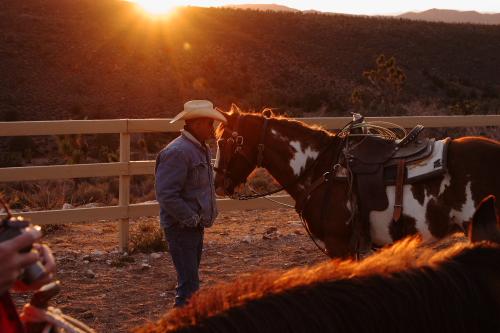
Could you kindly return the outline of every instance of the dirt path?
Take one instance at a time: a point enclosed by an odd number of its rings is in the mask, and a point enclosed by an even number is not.
[[[49,234],[44,239],[55,252],[58,268],[57,278],[62,282],[62,292],[52,303],[66,313],[84,322],[99,332],[124,332],[149,320],[155,320],[172,306],[175,293],[176,278],[171,259],[168,253],[144,254],[140,253],[124,256],[117,251],[118,238],[117,233],[117,225],[114,221],[85,224],[73,224]],[[205,246],[201,267],[201,288],[232,279],[241,274],[250,273],[260,270],[282,269],[313,264],[328,259],[316,247],[307,235],[294,211],[289,209],[244,211],[221,213],[214,226],[205,231]],[[30,295],[15,295],[16,302],[19,306],[29,300]],[[158,224],[158,218],[144,218],[131,223],[143,222]]]

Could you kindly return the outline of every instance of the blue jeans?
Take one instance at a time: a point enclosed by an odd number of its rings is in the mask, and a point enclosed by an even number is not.
[[[177,274],[177,281],[175,302],[174,307],[179,307],[184,305],[188,301],[189,297],[199,289],[199,276],[198,272],[202,254],[204,230],[200,227],[191,228],[176,225],[164,229],[170,252]]]

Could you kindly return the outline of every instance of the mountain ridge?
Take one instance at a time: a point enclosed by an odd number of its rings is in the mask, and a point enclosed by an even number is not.
[[[300,10],[283,5],[276,4],[272,3],[273,4],[245,4],[229,5],[221,6],[225,8],[241,9],[258,10],[265,11],[269,10],[270,11],[277,11],[296,12],[300,12]]]
[[[480,13],[476,11],[462,11],[439,9],[434,8],[421,12],[409,12],[396,16],[407,19],[429,21],[436,22],[459,23],[466,23],[485,24],[500,25],[500,13]]]
[[[424,11],[416,12],[412,11],[394,15],[390,14],[373,15],[373,16],[405,18],[406,19],[427,21],[434,22],[459,23],[492,24],[496,25],[500,23],[500,13],[482,13],[475,11],[463,11],[448,9],[439,9],[433,8]],[[329,12],[325,12],[313,9],[305,10],[301,10],[273,3],[274,4],[243,4],[222,6],[225,7],[238,9],[259,10],[264,11],[268,10],[275,11],[284,11],[310,13],[332,15],[339,14],[341,13]],[[361,17],[366,15],[357,15]]]

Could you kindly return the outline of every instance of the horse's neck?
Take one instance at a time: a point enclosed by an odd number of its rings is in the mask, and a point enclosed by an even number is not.
[[[296,199],[305,188],[311,181],[312,173],[308,172],[309,174],[305,177],[301,177],[302,174],[320,154],[331,137],[325,132],[307,127],[291,123],[285,120],[275,120],[269,126],[269,130],[266,140],[266,151],[265,155],[264,166],[269,172],[281,185],[286,187],[287,192]],[[302,178],[297,182],[296,181],[298,177]]]

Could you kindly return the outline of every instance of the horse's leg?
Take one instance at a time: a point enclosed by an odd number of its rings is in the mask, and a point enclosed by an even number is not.
[[[355,255],[355,251],[351,245],[352,233],[352,224],[349,220],[351,216],[350,208],[347,207],[347,189],[345,184],[341,182],[331,182],[318,188],[307,202],[304,209],[303,214],[312,235],[320,239],[324,242],[327,253],[330,257],[343,258]]]
[[[363,255],[370,252],[372,248],[372,241],[370,231],[370,224],[368,212],[361,207],[360,207],[352,222],[353,224],[353,229],[351,237],[351,250],[355,252],[356,255]]]
[[[329,187],[327,190],[328,204],[324,209],[327,211],[326,218],[323,224],[325,246],[330,257],[337,257],[344,258],[356,256],[357,246],[354,247],[353,240],[357,240],[358,236],[363,233],[364,225],[359,225],[359,234],[355,234],[356,222],[350,220],[352,217],[351,210],[356,209],[355,204],[349,202],[347,184],[340,182],[330,182]],[[369,234],[369,227],[367,227],[367,234]],[[365,222],[368,223],[367,219]]]

